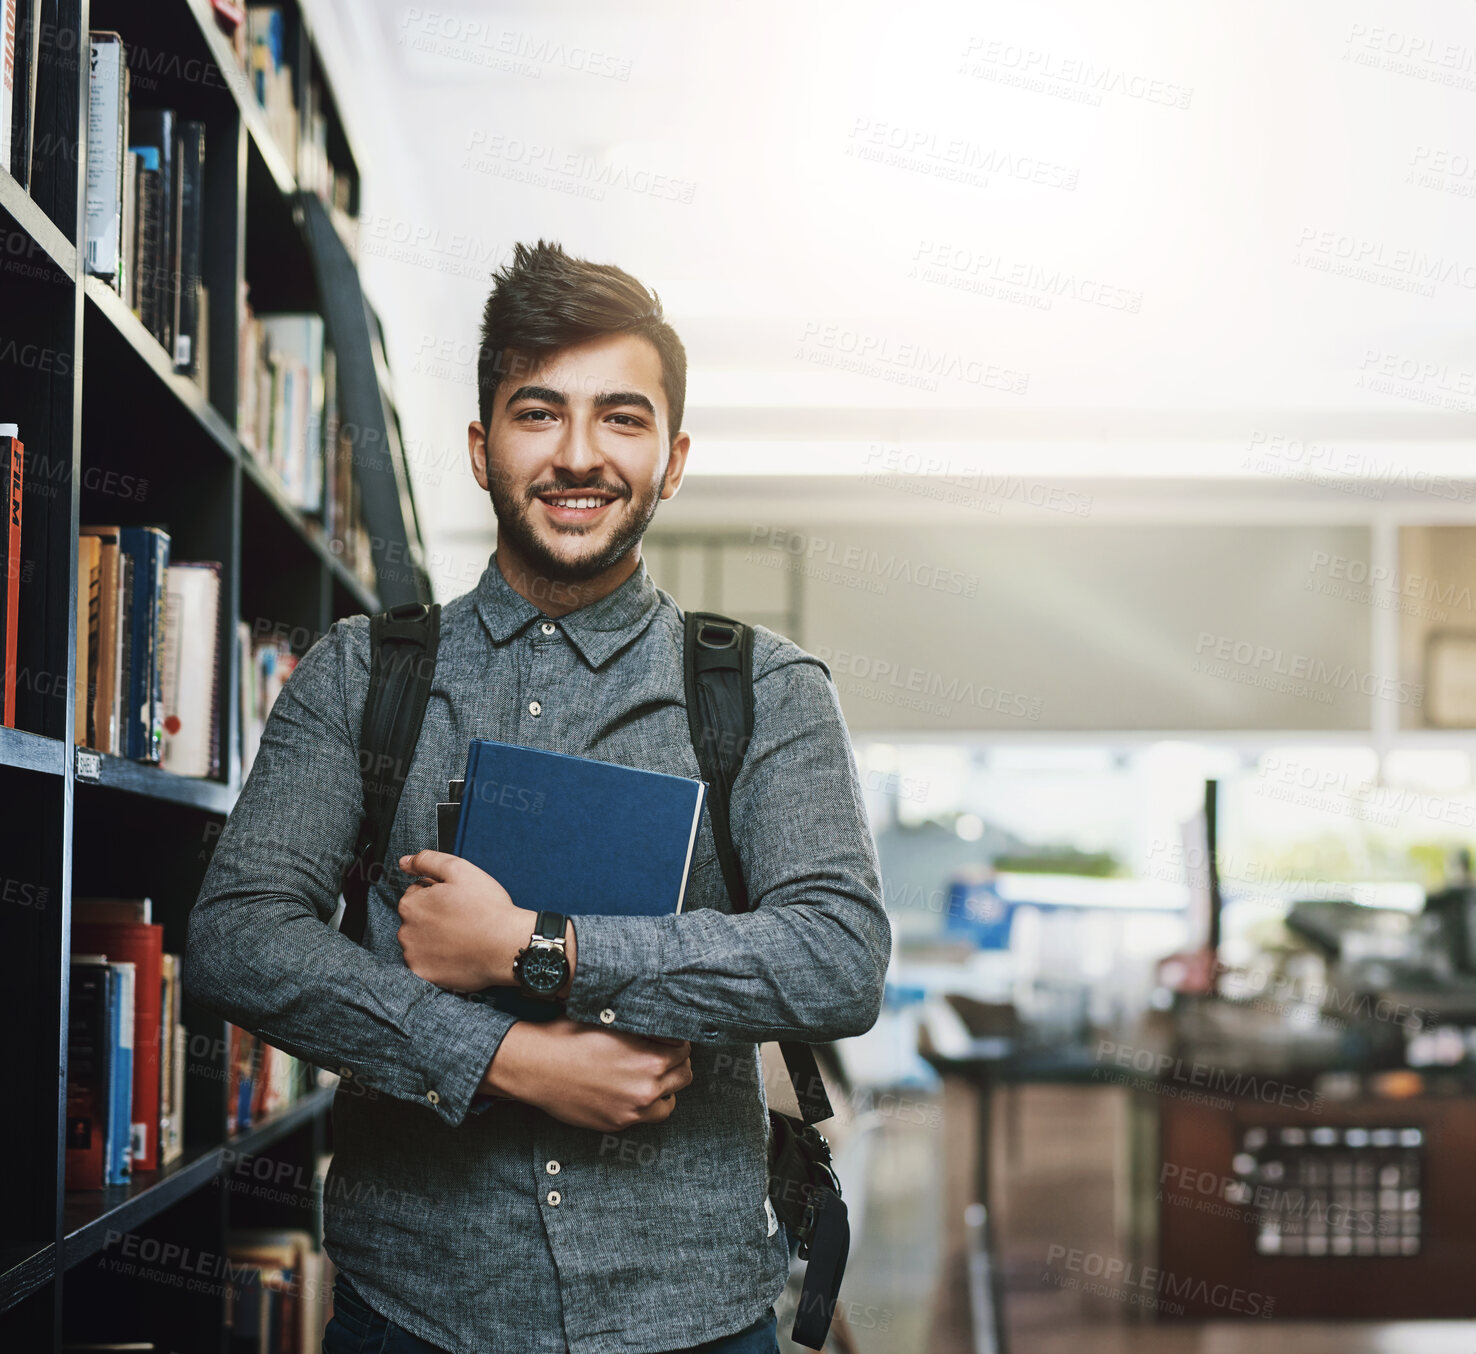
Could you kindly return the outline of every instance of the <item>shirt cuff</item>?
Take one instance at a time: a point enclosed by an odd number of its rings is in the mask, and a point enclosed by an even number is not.
[[[589,914],[569,918],[576,937],[576,963],[564,1010],[572,1020],[646,1034],[660,1014],[658,994],[663,967],[662,958],[665,930],[675,919],[670,917],[636,917]]]
[[[488,1066],[516,1017],[493,1007],[465,999],[453,993],[432,989],[432,997],[418,1007],[410,1024],[413,1048],[422,1051],[420,1070],[424,1084],[420,1089],[427,1103],[449,1126],[458,1126],[470,1110]]]

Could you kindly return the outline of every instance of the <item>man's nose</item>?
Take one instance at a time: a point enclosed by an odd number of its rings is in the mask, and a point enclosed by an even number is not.
[[[603,454],[585,422],[579,419],[570,419],[566,425],[567,430],[558,447],[554,464],[580,479],[604,461]]]

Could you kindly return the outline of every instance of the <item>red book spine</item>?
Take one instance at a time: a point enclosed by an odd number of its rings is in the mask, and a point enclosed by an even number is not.
[[[134,1172],[159,1169],[160,1058],[160,1027],[162,1008],[163,927],[157,924],[135,923],[83,923],[72,926],[73,951],[106,954],[110,961],[136,963],[132,1112],[130,1117]]]
[[[0,437],[0,466],[6,471],[7,495],[5,573],[4,623],[3,646],[4,655],[3,722],[5,727],[16,728],[17,652],[19,589],[21,578],[21,535],[24,471],[24,449],[19,437]]]

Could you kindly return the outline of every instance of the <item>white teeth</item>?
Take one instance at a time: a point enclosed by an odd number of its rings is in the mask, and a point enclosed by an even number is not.
[[[580,498],[578,499],[559,499],[547,500],[558,506],[569,508],[593,508],[601,506],[605,500],[594,498]]]

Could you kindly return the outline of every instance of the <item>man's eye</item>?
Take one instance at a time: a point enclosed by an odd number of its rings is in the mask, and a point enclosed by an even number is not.
[[[623,420],[622,426],[632,426],[637,427],[641,426],[640,420],[628,414],[611,414],[612,420]]]
[[[549,411],[541,409],[530,409],[522,413],[517,416],[517,421],[543,421],[552,417]]]

